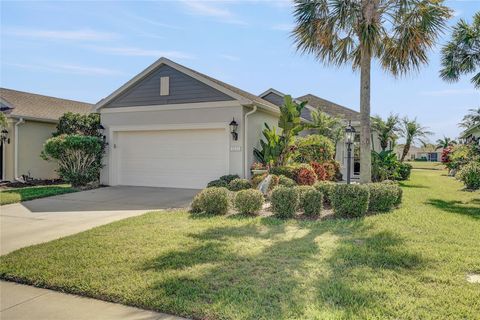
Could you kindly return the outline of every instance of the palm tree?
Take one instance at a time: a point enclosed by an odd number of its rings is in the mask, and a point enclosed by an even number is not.
[[[349,63],[355,71],[360,69],[360,111],[361,115],[360,150],[361,173],[360,179],[363,183],[371,181],[371,139],[370,116],[370,81],[371,63],[374,58],[378,59],[382,68],[390,72],[395,76],[402,75],[428,62],[427,51],[434,46],[438,36],[446,27],[446,22],[450,15],[450,10],[439,1],[425,0],[349,0],[296,0],[294,13],[296,25],[292,33],[298,50],[304,53],[312,53],[321,62],[338,66]]]
[[[400,161],[403,162],[410,149],[411,145],[418,143],[418,142],[424,146],[428,145],[427,144],[427,136],[432,134],[432,132],[428,131],[426,127],[421,126],[416,119],[410,120],[405,117],[402,121],[401,133],[405,140],[404,148],[402,154]]]
[[[459,124],[459,126],[464,128],[467,129],[468,129],[480,123],[480,108],[476,108],[478,109],[469,109],[469,113],[468,114],[464,116],[463,120]]]
[[[444,136],[444,138],[442,139],[438,139],[436,142],[435,150],[442,149],[442,148],[444,149],[450,146],[457,144],[457,142],[456,141]]]
[[[378,137],[382,151],[385,151],[388,147],[390,142],[392,148],[397,138],[397,134],[398,134],[400,130],[399,125],[400,120],[398,115],[391,114],[385,122],[380,116],[374,116],[372,119],[372,128],[378,133]]]
[[[345,126],[343,118],[332,116],[328,114],[319,110],[313,110],[311,113],[312,123],[307,125],[307,127],[314,130],[317,134],[325,136],[331,139],[334,143],[336,150],[337,143],[341,140],[344,135],[344,130]]]
[[[480,12],[477,12],[473,18],[473,23],[470,25],[463,19],[459,21],[453,29],[452,38],[442,49],[442,68],[440,71],[440,75],[444,80],[452,82],[457,82],[462,74],[467,74],[477,72],[470,81],[474,84],[475,88],[480,88],[480,72],[476,71],[480,68]]]

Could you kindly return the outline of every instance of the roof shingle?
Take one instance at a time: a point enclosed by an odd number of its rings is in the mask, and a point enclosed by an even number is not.
[[[52,97],[4,88],[0,88],[0,97],[6,101],[13,108],[8,111],[8,115],[19,117],[28,117],[37,119],[54,120],[58,120],[64,113],[69,112],[84,114],[92,112],[93,108],[92,104],[76,101]]]

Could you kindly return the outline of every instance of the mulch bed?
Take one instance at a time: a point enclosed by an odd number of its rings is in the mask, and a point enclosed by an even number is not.
[[[25,182],[15,181],[11,181],[1,182],[0,185],[1,188],[21,188],[37,186],[42,186],[55,185],[62,184],[66,183],[63,180],[59,179],[50,179],[46,180],[35,179]]]

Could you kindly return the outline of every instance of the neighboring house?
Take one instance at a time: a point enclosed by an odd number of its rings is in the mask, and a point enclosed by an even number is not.
[[[86,114],[92,110],[93,105],[86,103],[8,89],[0,88],[0,111],[7,116],[7,136],[5,142],[1,144],[1,175],[0,180],[6,180],[10,181],[22,178],[23,175],[39,179],[51,179],[57,177],[55,164],[44,160],[40,156],[44,143],[56,129],[56,124],[60,116],[67,112]]]
[[[109,185],[122,185],[191,188],[204,188],[208,182],[226,174],[236,174],[248,178],[253,160],[253,148],[258,145],[262,135],[263,122],[277,126],[280,111],[277,106],[261,98],[183,66],[162,57],[111,94],[97,103],[96,109],[101,115],[101,120],[109,144],[106,152],[105,165],[101,173],[101,183]],[[236,122],[239,127],[230,129],[231,122]]]
[[[360,113],[356,111],[316,96],[312,94],[308,94],[294,99],[298,102],[306,101],[307,104],[300,115],[305,123],[309,123],[312,121],[311,112],[315,110],[319,110],[331,116],[335,116],[344,119],[346,124],[350,122],[356,130],[356,142],[352,148],[352,158],[351,171],[353,179],[359,179],[360,173],[360,149],[359,145],[360,131]],[[345,141],[338,141],[336,149],[336,159],[341,165],[341,169],[344,179],[346,178],[347,158],[347,150]],[[269,89],[258,96],[278,106],[283,105],[284,93],[274,89]],[[379,151],[379,142],[376,137],[376,133],[373,133],[372,148],[377,151]]]
[[[411,145],[409,151],[405,157],[404,161],[413,161],[417,160],[422,161],[437,162],[441,161],[441,156],[444,148],[442,148],[435,150],[433,146],[422,147],[418,147]],[[404,146],[405,145],[401,144],[396,146],[394,150],[397,155],[398,159],[402,159],[401,158],[403,151]]]
[[[463,132],[462,133],[460,137],[466,142],[468,143],[475,142],[479,142],[480,140],[480,123],[468,129]]]

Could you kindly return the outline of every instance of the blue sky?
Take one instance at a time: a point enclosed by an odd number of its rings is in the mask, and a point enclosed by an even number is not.
[[[0,85],[9,88],[94,103],[106,96],[157,59],[163,56],[253,93],[258,94],[271,87],[296,96],[311,93],[357,110],[359,103],[359,74],[352,72],[350,67],[335,68],[322,65],[309,56],[297,53],[289,36],[293,23],[291,2],[287,0],[275,1],[115,1],[51,2],[1,1],[0,60],[1,64]],[[439,46],[430,53],[430,63],[418,72],[397,80],[374,65],[372,73],[372,114],[386,116],[392,112],[416,118],[435,133],[431,141],[444,135],[457,136],[460,131],[457,124],[469,108],[480,106],[480,92],[475,90],[466,76],[456,84],[445,83],[438,77],[439,59]],[[455,13],[450,25],[462,18],[470,21],[474,13],[480,9],[480,0],[460,1],[446,1]],[[445,43],[448,33],[438,43]]]

